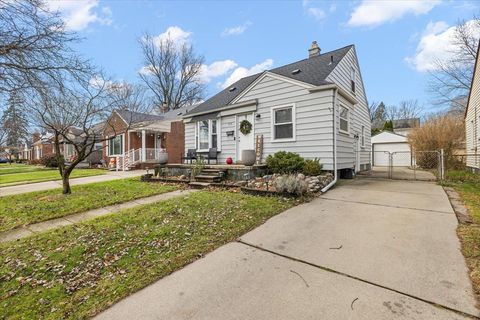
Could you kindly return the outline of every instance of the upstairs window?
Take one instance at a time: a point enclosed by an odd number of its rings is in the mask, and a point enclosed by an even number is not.
[[[294,140],[294,106],[293,106],[281,107],[277,107],[272,109],[272,131],[273,140]]]
[[[340,105],[339,111],[339,115],[340,121],[339,119],[340,125],[339,129],[341,132],[348,133],[349,131],[349,109],[342,105]]]
[[[351,91],[354,92],[355,92],[356,80],[356,72],[354,68],[352,66],[351,71]]]

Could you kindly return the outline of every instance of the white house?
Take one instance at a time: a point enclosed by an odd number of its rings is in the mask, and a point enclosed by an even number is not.
[[[195,149],[199,152],[206,152],[211,148],[217,148],[220,164],[230,157],[237,162],[242,162],[242,150],[258,150],[262,144],[261,162],[264,162],[267,156],[281,150],[295,152],[307,159],[319,158],[325,170],[353,169],[357,171],[370,168],[369,152],[356,152],[370,150],[370,137],[371,127],[365,92],[355,48],[351,45],[329,52],[321,53],[317,43],[313,41],[308,58],[240,79],[189,112],[184,116],[185,128],[185,150]],[[239,125],[246,119],[251,125],[251,131],[247,134],[242,133]],[[259,141],[263,136],[263,144]]]
[[[466,140],[467,166],[474,171],[480,171],[480,157],[478,156],[480,144],[480,61],[479,63],[480,56],[479,52],[480,50],[480,45],[479,43],[474,71],[470,88],[465,116]]]
[[[411,154],[411,149],[406,136],[388,131],[383,131],[371,137],[372,151],[372,166],[390,166],[390,158],[392,162],[391,166],[410,166],[412,157]],[[393,157],[389,157],[393,154]]]

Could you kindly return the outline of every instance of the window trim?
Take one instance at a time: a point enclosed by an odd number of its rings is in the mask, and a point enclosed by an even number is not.
[[[295,102],[290,104],[276,106],[271,108],[271,141],[272,143],[283,142],[295,142],[296,140],[296,106]],[[275,111],[279,109],[285,109],[288,108],[292,108],[292,138],[275,139]],[[289,124],[287,123],[282,123],[285,124]]]
[[[121,157],[123,156],[125,152],[124,148],[125,134],[118,134],[120,135],[116,135],[110,138],[108,138],[108,146],[107,148],[108,152],[108,156],[111,157]],[[123,152],[119,154],[112,154],[110,151],[111,140],[116,138],[118,137],[122,137],[121,144],[121,148]]]
[[[339,118],[339,122],[338,129],[340,133],[343,133],[349,135],[350,133],[350,108],[343,104],[339,104],[339,109],[343,107],[344,108],[347,110],[347,119],[341,117],[341,114],[340,109],[338,113]],[[347,131],[341,129],[341,121],[342,119],[347,121]]]
[[[363,124],[361,127],[361,148],[363,148],[364,150],[365,146],[365,127]]]
[[[212,149],[212,141],[213,143],[212,134],[213,130],[212,129],[212,122],[216,120],[216,131],[215,135],[217,136],[217,152],[221,151],[221,118],[216,118],[212,119],[208,119],[200,121],[195,122],[195,148],[197,152],[208,152],[211,147]],[[200,130],[199,126],[202,121],[208,121],[208,148],[206,149],[200,149],[199,146],[200,145],[199,140],[199,134]]]

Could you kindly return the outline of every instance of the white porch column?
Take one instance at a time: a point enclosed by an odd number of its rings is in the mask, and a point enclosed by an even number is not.
[[[141,161],[144,162],[146,161],[146,134],[145,130],[142,130],[142,146]]]

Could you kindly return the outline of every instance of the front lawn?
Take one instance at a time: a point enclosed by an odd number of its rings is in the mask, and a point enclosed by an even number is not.
[[[116,204],[140,198],[163,193],[175,190],[176,186],[141,182],[138,177],[129,179],[122,179],[103,182],[72,186],[72,195],[65,195],[61,194],[61,189],[55,189],[43,191],[0,197],[0,232],[8,230],[19,226],[47,220],[71,214]]]
[[[46,168],[43,166],[36,165],[18,164],[14,163],[10,164],[2,164],[4,163],[0,164],[0,176],[6,174],[16,173],[29,172],[45,170]]]
[[[0,314],[6,318],[39,319],[81,319],[93,316],[116,302],[193,261],[220,246],[233,240],[262,223],[270,217],[292,206],[293,200],[272,197],[264,198],[229,192],[215,192],[201,191],[184,197],[125,210],[121,214],[109,215],[76,225],[22,239],[17,242],[0,245]]]
[[[58,169],[45,169],[29,172],[22,172],[18,173],[2,174],[3,171],[0,171],[0,187],[22,184],[55,180],[62,180]],[[76,169],[72,171],[71,178],[75,178],[100,175],[106,174],[106,170],[94,169]]]
[[[469,225],[464,224],[457,227],[457,232],[462,244],[462,251],[470,271],[470,277],[472,281],[475,293],[480,296],[480,175],[460,170],[447,171],[445,185],[452,187],[459,193],[469,212],[472,218],[473,223]]]

